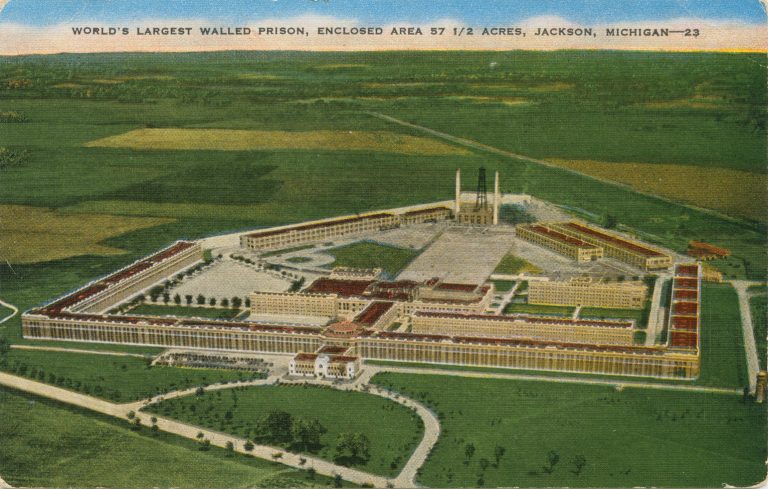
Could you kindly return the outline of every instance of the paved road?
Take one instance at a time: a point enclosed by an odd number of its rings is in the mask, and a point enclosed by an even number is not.
[[[617,388],[640,388],[708,393],[735,394],[743,394],[742,390],[734,389],[673,384],[667,384],[637,381],[615,380],[606,380],[590,378],[532,375],[508,373],[491,373],[467,371],[431,369],[427,368],[402,367],[390,366],[382,367],[367,364],[364,368],[376,371],[426,375],[434,375],[455,376],[475,378],[484,378],[567,383],[587,384],[611,386]]]
[[[142,354],[122,352],[99,350],[91,350],[70,348],[56,347],[25,345],[14,344],[10,346],[12,349],[27,350],[49,351],[56,352],[66,352],[97,355],[120,356],[136,357],[141,358],[146,358],[147,356]]]
[[[15,306],[11,304],[7,303],[0,299],[0,305],[4,306],[12,310],[12,313],[8,316],[0,320],[0,324],[1,324],[9,320],[15,316],[18,312],[18,308]]]
[[[731,222],[735,222],[753,228],[754,225],[743,220],[726,215],[714,210],[700,207],[666,198],[655,194],[641,191],[623,183],[594,176],[554,164],[548,161],[534,158],[524,155],[507,151],[475,141],[455,136],[405,121],[377,112],[365,111],[369,115],[400,125],[424,132],[459,145],[488,152],[515,159],[529,162],[556,169],[586,178],[630,190],[634,193],[647,196],[683,207],[706,213]]]
[[[0,479],[0,489],[4,489],[11,488],[14,486],[12,486],[6,482],[1,478]]]
[[[750,392],[754,394],[756,390],[756,375],[759,369],[759,359],[757,353],[750,306],[749,301],[750,295],[747,289],[751,285],[760,283],[747,281],[733,280],[732,284],[738,295],[741,319],[745,348],[747,367],[747,372]]]

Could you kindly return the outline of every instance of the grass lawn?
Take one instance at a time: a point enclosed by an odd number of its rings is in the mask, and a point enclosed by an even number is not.
[[[495,280],[497,281],[493,281],[493,283],[497,292],[507,292],[511,290],[514,286],[516,282],[514,281],[503,281]]]
[[[768,333],[767,322],[768,324],[768,296],[762,295],[761,296],[751,297],[750,302],[751,311],[756,347],[760,363],[761,369],[766,369],[766,348],[768,348],[766,337]]]
[[[185,317],[212,318],[213,319],[232,319],[239,315],[242,311],[239,309],[227,309],[170,305],[150,304],[140,304],[125,314],[150,315],[167,315]]]
[[[579,317],[584,318],[613,319],[633,319],[639,324],[643,316],[643,309],[616,309],[606,308],[584,307],[580,310]]]
[[[701,334],[700,343],[702,351],[701,358],[701,372],[697,384],[741,388],[747,385],[747,373],[742,328],[737,295],[734,289],[728,284],[705,283],[702,292],[701,323]]]
[[[523,259],[511,254],[507,254],[502,259],[492,273],[501,274],[536,273],[541,273],[541,269]]]
[[[261,374],[253,374],[222,370],[182,368],[161,366],[150,367],[147,360],[134,357],[95,355],[81,353],[22,350],[13,349],[0,358],[0,369],[47,383],[117,402],[126,402],[173,390],[187,388],[199,385],[244,379],[259,378]]]
[[[300,264],[301,263],[305,263],[313,261],[312,258],[300,256],[296,256],[294,257],[290,257],[286,259],[287,262]]]
[[[154,436],[146,426],[137,432],[127,428],[127,422],[87,412],[45,399],[6,389],[0,387],[0,413],[4,421],[0,424],[0,465],[3,479],[14,487],[123,487],[127,488],[164,487],[196,488],[201,487],[292,487],[333,485],[330,478],[318,476],[312,482],[303,471],[244,455],[230,455],[223,449],[214,447],[204,452],[198,450],[196,441],[161,432]]]
[[[362,470],[389,477],[396,476],[422,437],[423,426],[419,417],[407,408],[396,403],[371,394],[356,392],[342,392],[334,389],[302,386],[271,386],[266,387],[254,387],[206,393],[202,395],[173,399],[151,406],[148,410],[155,413],[246,438],[253,438],[256,434],[256,422],[263,415],[274,410],[282,410],[307,420],[316,419],[328,430],[321,438],[322,447],[312,454],[328,460],[334,460],[335,442],[339,434],[345,432],[362,432],[370,439],[370,460],[353,466]],[[227,412],[232,413],[228,420]]]
[[[383,245],[376,243],[364,241],[330,249],[323,252],[335,256],[335,261],[326,267],[330,268],[340,266],[360,268],[381,268],[392,277],[396,275],[420,253],[414,250]]]
[[[523,313],[528,314],[557,315],[572,316],[572,315],[576,308],[572,306],[554,306],[530,304],[523,304],[509,303],[504,310],[504,314]]]
[[[630,487],[634,486],[707,487],[754,484],[766,477],[765,460],[766,405],[742,403],[739,395],[717,395],[628,388],[620,392],[610,387],[492,379],[473,379],[444,376],[383,373],[374,377],[373,382],[424,401],[438,413],[442,428],[441,438],[421,472],[419,483],[434,487],[520,486],[525,487]],[[577,476],[574,460],[583,456],[586,464]],[[554,452],[560,460],[551,467],[548,461],[548,452]],[[496,466],[497,445],[505,449]],[[467,444],[474,446],[473,455],[467,459]]]

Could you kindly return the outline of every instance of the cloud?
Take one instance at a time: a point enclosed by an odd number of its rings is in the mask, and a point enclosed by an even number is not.
[[[42,27],[0,22],[0,54],[13,55],[70,52],[161,51],[265,50],[289,50],[324,51],[440,49],[471,50],[502,50],[525,49],[537,50],[570,49],[683,50],[740,50],[763,51],[768,50],[768,30],[765,25],[746,24],[735,20],[686,18],[641,22],[631,22],[585,26],[558,16],[537,16],[515,23],[506,23],[500,20],[495,27],[515,27],[523,30],[525,35],[481,35],[481,26],[474,26],[473,35],[454,35],[454,28],[467,27],[460,19],[444,18],[419,25],[409,22],[380,25],[383,33],[375,35],[317,35],[319,27],[364,27],[358,19],[316,15],[303,15],[287,18],[276,17],[245,23],[253,32],[247,36],[203,36],[199,27],[220,27],[222,23],[203,19],[148,19],[122,24],[107,24],[97,21],[60,24]],[[634,34],[623,36],[605,36],[608,28],[640,29],[667,28],[671,30],[699,29],[699,37],[672,34],[668,37],[653,37]],[[591,28],[596,35],[580,36],[535,36],[538,28]],[[72,27],[128,27],[128,35],[74,35]],[[135,29],[147,27],[183,27],[191,29],[187,35],[140,35]],[[273,35],[259,34],[260,27],[301,27],[304,32]],[[422,35],[398,35],[391,31],[398,27],[421,27]],[[432,35],[430,27],[445,27],[441,35]],[[244,27],[228,23],[222,27]]]

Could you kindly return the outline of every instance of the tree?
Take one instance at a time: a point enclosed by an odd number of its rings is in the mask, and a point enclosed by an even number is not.
[[[198,440],[202,440],[204,438],[204,434],[202,432],[198,432],[196,436],[196,437]]]
[[[334,477],[334,487],[339,488],[343,487],[342,486],[343,480],[340,474],[335,474]]]
[[[292,434],[293,442],[301,448],[305,450],[320,447],[320,438],[323,433],[327,432],[326,428],[324,427],[316,420],[307,421],[303,419],[299,418],[294,421],[292,427]]]
[[[133,424],[132,429],[135,430],[139,430],[141,427],[141,419],[137,417],[136,416],[133,420]]]
[[[495,462],[495,466],[498,467],[501,458],[502,458],[505,453],[506,449],[502,446],[496,445],[494,451]]]
[[[234,452],[234,443],[231,441],[227,441],[225,445],[225,447],[228,453],[226,455],[231,457]]]
[[[246,297],[244,302],[246,307],[249,308],[250,308],[251,304],[251,301],[249,297]]]
[[[606,214],[603,219],[603,226],[607,229],[613,229],[617,227],[618,223],[618,218],[614,215],[610,214]]]
[[[484,458],[482,458],[479,460],[479,464],[480,466],[482,471],[485,471],[488,467],[490,463],[489,463],[488,459]]]
[[[132,410],[128,412],[126,416],[127,416],[128,420],[133,420],[135,417],[135,412]]]
[[[152,424],[150,428],[151,431],[154,436],[155,436],[158,434],[159,430],[159,428],[157,424]]]
[[[370,457],[370,442],[367,436],[362,433],[358,432],[353,433],[349,432],[345,432],[338,436],[336,444],[336,459],[343,461],[347,461],[351,463],[367,461]]]
[[[268,413],[259,421],[258,426],[259,436],[269,442],[274,443],[283,443],[290,442],[292,437],[292,429],[293,419],[291,415],[284,411],[276,410]]]
[[[550,450],[547,455],[548,466],[544,466],[543,469],[546,473],[552,473],[555,467],[559,461],[560,457],[558,453],[552,450]]]
[[[254,449],[254,444],[250,441],[246,441],[244,444],[244,448],[245,450],[250,452],[251,451]]]
[[[307,473],[308,479],[313,480],[315,479],[316,471],[313,467],[311,467],[307,469]]]
[[[215,306],[217,302],[216,298],[215,297],[211,297],[209,300],[209,305],[211,306]]]
[[[221,306],[224,307],[229,307],[229,299],[227,298],[223,298],[221,301]]]
[[[178,293],[176,294],[175,294],[173,298],[174,302],[176,305],[180,305],[181,303],[181,297]]]
[[[200,305],[204,305],[206,300],[204,295],[200,294],[199,294],[196,299],[197,304]]]
[[[204,438],[203,440],[202,438],[199,448],[199,450],[204,451],[208,451],[210,448],[211,443],[210,440]]]
[[[232,307],[238,309],[242,306],[242,299],[239,297],[233,297],[231,300]]]
[[[185,294],[185,299],[186,305],[191,305],[193,301],[193,296],[189,294],[187,294],[186,296]]]
[[[573,458],[572,462],[576,470],[572,471],[575,475],[579,475],[583,469],[586,465],[586,459],[584,455],[577,455]]]
[[[157,424],[157,420],[158,421],[156,417],[154,416],[152,416],[150,420],[153,425]]]
[[[465,464],[468,464],[470,459],[471,459],[474,454],[476,450],[475,446],[471,443],[467,443],[465,446],[465,455],[466,459]]]

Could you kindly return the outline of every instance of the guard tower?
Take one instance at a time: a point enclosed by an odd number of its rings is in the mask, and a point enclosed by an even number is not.
[[[475,194],[474,204],[462,201],[461,186],[461,175],[460,170],[457,170],[456,177],[456,194],[455,211],[457,223],[471,225],[494,225],[498,224],[500,203],[501,199],[500,192],[500,184],[498,170],[495,174],[493,205],[489,205],[487,193],[486,172],[485,167],[480,167],[478,175],[477,186]]]

